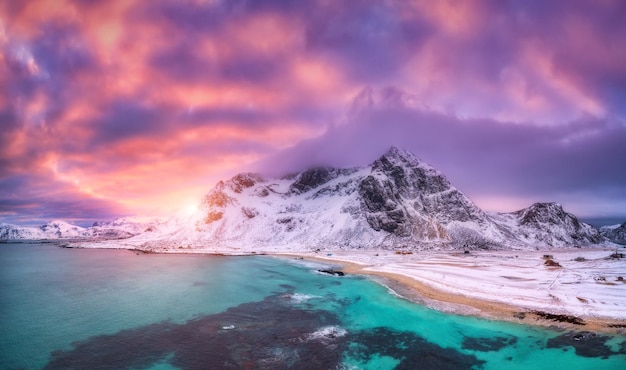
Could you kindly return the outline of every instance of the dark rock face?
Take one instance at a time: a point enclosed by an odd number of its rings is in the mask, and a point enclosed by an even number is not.
[[[394,210],[397,204],[388,198],[389,191],[386,192],[383,188],[382,184],[372,176],[368,176],[359,184],[359,193],[362,199],[363,204],[368,211],[373,212],[380,212]]]
[[[234,199],[223,192],[223,186],[225,185],[221,181],[216,188],[211,192],[204,197],[202,204],[205,207],[224,207],[230,204],[232,204]]]
[[[580,223],[574,216],[565,212],[560,204],[554,203],[534,203],[531,207],[516,212],[519,218],[519,223],[523,225],[554,224],[559,224],[565,221],[571,224],[576,230],[580,229]]]
[[[200,207],[205,212],[204,224],[208,225],[214,222],[222,220],[225,208],[230,205],[235,204],[236,200],[232,197],[226,194],[224,190],[226,186],[225,182],[220,181],[213,190],[204,197]],[[228,185],[232,187],[232,182],[229,181]]]
[[[614,229],[602,229],[601,231],[603,236],[604,236],[610,240],[615,243],[620,244],[626,245],[626,221],[618,227]]]
[[[403,151],[393,146],[389,151],[373,163],[372,168],[372,172],[381,172],[387,175],[391,181],[395,184],[400,196],[408,198],[414,198],[421,193],[429,194],[442,192],[452,187],[445,177],[440,173],[431,168],[425,168],[421,166],[421,161],[409,152]]]
[[[5,226],[1,228],[0,229],[0,240],[5,240],[20,239],[21,235],[20,231],[10,226]]]
[[[229,185],[232,190],[236,193],[241,193],[244,189],[249,188],[253,186],[259,182],[263,182],[263,179],[260,175],[252,173],[242,173],[235,176],[229,181]]]
[[[341,173],[338,169],[323,167],[319,167],[303,171],[305,172],[300,173],[296,180],[290,187],[290,193],[301,194],[318,187],[337,177]]]
[[[209,224],[211,223],[219,220],[222,219],[223,215],[223,213],[221,212],[209,212],[205,218],[205,224]]]
[[[432,235],[440,235],[443,228],[437,222],[465,221],[485,222],[486,216],[458,190],[454,189],[442,174],[423,163],[413,155],[392,147],[387,153],[373,163],[372,168],[372,174],[363,179],[359,185],[358,189],[367,222],[376,232],[381,230],[403,237],[419,234]],[[426,222],[424,215],[438,221],[433,224]]]
[[[256,189],[255,194],[260,197],[266,197],[270,195],[270,191],[265,187],[261,187]]]
[[[391,233],[395,231],[406,222],[409,220],[396,200],[392,185],[388,182],[382,183],[373,176],[367,176],[359,185],[359,192],[363,207],[366,212],[365,216],[368,223],[374,230],[378,231],[383,230]]]
[[[243,214],[248,218],[253,218],[257,216],[259,212],[256,209],[247,207],[242,207],[241,209]]]

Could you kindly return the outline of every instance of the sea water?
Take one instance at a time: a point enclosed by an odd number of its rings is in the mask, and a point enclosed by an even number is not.
[[[390,293],[387,288],[363,277],[355,276],[336,277],[319,273],[315,265],[263,256],[243,257],[144,254],[125,250],[93,250],[60,248],[50,244],[0,244],[0,369],[89,369],[102,368],[163,369],[280,368],[313,369],[479,369],[626,369],[626,338],[601,334],[549,330],[542,328],[447,314],[417,305]]]

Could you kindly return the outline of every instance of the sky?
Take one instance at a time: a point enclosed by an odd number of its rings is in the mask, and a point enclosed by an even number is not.
[[[539,201],[555,201],[582,218],[626,221],[626,4],[623,0],[486,1],[376,0],[239,0],[185,1],[81,0],[0,1],[0,222],[37,225],[57,218],[82,225],[129,215],[169,215],[192,208],[218,181],[248,170],[274,175],[317,166],[360,166],[369,164],[393,145],[409,150],[444,173],[452,183],[485,210],[509,212]]]

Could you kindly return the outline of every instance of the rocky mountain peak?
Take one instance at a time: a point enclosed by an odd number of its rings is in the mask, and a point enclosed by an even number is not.
[[[258,183],[264,181],[263,177],[259,174],[255,173],[241,173],[236,175],[229,180],[226,184],[236,193],[241,193],[244,189],[252,187]]]
[[[572,215],[565,212],[559,203],[549,202],[545,203],[536,203],[525,209],[515,212],[519,217],[521,225],[542,223],[547,224],[558,224],[564,221],[569,220],[578,225],[578,220]]]
[[[373,167],[380,166],[399,165],[407,167],[423,166],[433,169],[412,153],[406,150],[398,148],[399,147],[392,146],[378,159],[373,163]]]
[[[393,190],[398,194],[404,197],[413,198],[419,194],[430,194],[439,193],[451,188],[451,184],[442,174],[410,152],[392,146],[390,149],[372,164],[372,176],[377,178],[388,177],[395,186]]]
[[[577,246],[602,243],[604,239],[597,229],[585,223],[580,221],[573,215],[565,211],[561,205],[557,203],[550,202],[548,203],[536,203],[527,208],[512,213],[517,225],[521,228],[521,235],[530,241],[543,243],[550,246],[565,245]]]
[[[620,225],[612,227],[603,227],[601,230],[602,235],[606,237],[613,242],[619,244],[626,245],[626,221]]]
[[[450,240],[450,235],[445,230],[445,226],[452,222],[475,222],[479,228],[488,227],[489,221],[486,215],[464,195],[452,186],[441,173],[409,152],[396,147],[392,147],[371,165],[371,173],[360,182],[358,189],[366,220],[374,230],[383,230],[399,237],[433,240]]]
[[[289,191],[296,194],[301,194],[318,187],[337,177],[341,174],[341,171],[337,169],[329,167],[316,167],[304,171],[298,174],[295,181],[291,185]]]

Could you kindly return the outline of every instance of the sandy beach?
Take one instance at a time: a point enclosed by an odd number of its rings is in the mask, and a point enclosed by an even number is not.
[[[368,275],[407,299],[435,309],[454,313],[535,325],[550,326],[569,329],[625,333],[626,326],[626,260],[610,258],[615,249],[569,249],[550,251],[492,251],[464,253],[460,252],[414,252],[410,254],[399,254],[389,251],[327,251],[316,253],[275,254],[279,256],[299,258],[340,265],[345,273]],[[559,267],[545,265],[548,259],[558,263]]]

